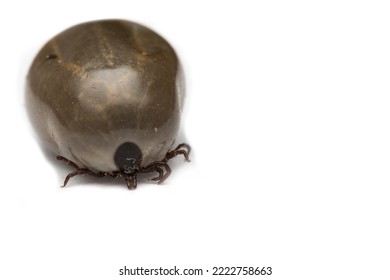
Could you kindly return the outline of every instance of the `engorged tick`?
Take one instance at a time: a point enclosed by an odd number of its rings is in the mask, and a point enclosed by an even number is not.
[[[26,101],[28,112],[33,125],[44,147],[56,154],[57,159],[76,169],[64,180],[64,186],[68,184],[69,179],[77,175],[87,174],[97,177],[109,176],[114,178],[123,176],[129,189],[135,189],[137,185],[137,174],[156,172],[159,175],[150,179],[161,183],[170,175],[171,170],[167,162],[177,155],[183,155],[188,162],[190,147],[186,144],[181,144],[172,150],[179,128],[184,96],[184,85],[183,76],[178,58],[171,46],[160,36],[148,28],[132,22],[121,20],[102,20],[77,25],[62,32],[49,41],[36,56],[28,74]]]

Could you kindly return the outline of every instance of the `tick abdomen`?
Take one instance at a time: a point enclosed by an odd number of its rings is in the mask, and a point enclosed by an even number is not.
[[[92,170],[104,172],[116,171],[118,168],[114,158],[118,148],[124,143],[133,143],[140,149],[142,156],[141,164],[145,166],[155,161],[162,160],[173,144],[179,128],[181,108],[184,91],[183,80],[178,59],[173,49],[162,37],[145,27],[131,22],[118,20],[109,20],[81,24],[64,31],[48,42],[39,53],[32,64],[28,77],[26,101],[30,116],[43,143],[53,152]]]

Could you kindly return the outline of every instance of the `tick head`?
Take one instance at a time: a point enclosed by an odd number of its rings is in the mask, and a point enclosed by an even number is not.
[[[139,171],[140,166],[142,158],[142,153],[141,151],[137,145],[131,142],[125,142],[118,147],[115,153],[114,158],[115,163],[119,169],[121,171],[125,173],[126,174],[132,174]]]

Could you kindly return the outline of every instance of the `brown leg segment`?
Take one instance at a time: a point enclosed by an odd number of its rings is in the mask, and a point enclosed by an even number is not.
[[[87,173],[87,170],[77,169],[79,170],[77,170],[73,172],[68,174],[65,179],[63,185],[60,187],[65,187],[70,179],[75,176],[79,175],[83,175],[83,174]]]
[[[158,185],[167,179],[171,173],[171,169],[167,163],[165,162],[154,162],[152,163],[142,170],[139,172],[143,173],[158,172],[159,174],[159,176],[153,178],[150,180],[157,181],[158,181]],[[164,168],[165,170],[165,175],[164,172]]]
[[[156,178],[156,182],[158,179],[158,184],[160,184],[164,182],[169,176],[171,173],[171,169],[167,163],[165,162],[157,162],[156,164],[156,168],[160,168],[157,166],[164,167],[166,172],[162,177],[160,174],[160,176]]]
[[[161,180],[160,179],[162,176],[163,178],[164,173],[163,169],[153,164],[151,164],[146,167],[142,169],[141,169],[140,173],[145,173],[158,172],[159,176],[149,179],[155,181]]]
[[[79,169],[80,169],[78,165],[77,165],[73,162],[62,156],[59,156],[59,155],[55,158],[60,161],[61,161],[74,168],[78,170]]]
[[[97,177],[103,177],[106,175],[103,172],[95,173],[90,170],[86,168],[80,168],[78,165],[62,156],[57,156],[57,160],[61,161],[72,167],[76,169],[77,170],[73,172],[68,174],[65,179],[62,187],[65,187],[70,179],[75,176],[80,175],[86,174]]]
[[[175,149],[167,153],[165,157],[162,161],[162,162],[166,162],[170,160],[172,158],[178,155],[183,155],[186,161],[189,162],[190,162],[189,156],[191,149],[191,147],[187,144],[183,143],[179,145],[175,148]]]

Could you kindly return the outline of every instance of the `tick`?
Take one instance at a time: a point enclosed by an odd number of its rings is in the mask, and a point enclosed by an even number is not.
[[[27,110],[32,123],[43,146],[56,155],[57,159],[76,169],[66,176],[63,186],[67,185],[69,179],[77,175],[87,174],[98,177],[123,177],[129,189],[135,189],[137,185],[137,175],[141,173],[157,173],[151,180],[161,183],[172,173],[167,161],[180,154],[189,162],[190,146],[183,143],[172,149],[179,129],[184,96],[184,81],[179,59],[170,44],[158,34],[146,27],[132,22],[121,20],[103,20],[80,24],[66,30],[51,39],[40,51],[34,60],[28,73],[26,99]]]

